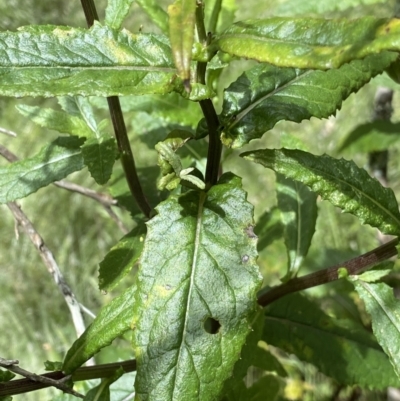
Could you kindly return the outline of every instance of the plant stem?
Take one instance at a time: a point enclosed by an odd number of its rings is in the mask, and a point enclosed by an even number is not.
[[[73,373],[71,378],[73,382],[109,377],[120,367],[127,373],[131,372],[136,370],[136,360],[129,360],[127,361],[80,368]],[[30,379],[19,379],[0,383],[0,397],[8,396],[25,393],[53,386],[50,382],[44,383],[45,382],[34,381]],[[55,380],[60,381],[67,376],[61,370],[40,375],[43,377]]]
[[[112,96],[107,98],[110,113],[119,150],[121,157],[121,161],[125,174],[126,179],[130,190],[139,207],[146,217],[150,217],[151,211],[152,210],[144,194],[138,175],[126,128],[118,96]],[[99,19],[94,2],[93,0],[81,0],[82,7],[84,11],[87,23],[89,27],[93,25],[94,21]]]
[[[219,16],[221,9],[222,4],[222,0],[216,0],[211,16],[210,21],[209,31],[212,33],[215,33],[217,26]]]
[[[358,274],[378,263],[397,255],[396,245],[400,242],[398,238],[393,240],[375,249],[357,257],[333,266],[326,269],[317,271],[299,278],[295,278],[281,285],[274,287],[268,291],[259,296],[258,301],[259,304],[264,307],[276,300],[288,294],[317,286],[340,279],[338,278],[338,272],[339,268],[346,268],[349,275],[353,275]]]
[[[220,162],[222,149],[222,144],[220,138],[219,120],[212,102],[211,99],[206,99],[199,102],[207,123],[209,135],[209,143],[207,159],[206,173],[205,175],[206,187],[210,187],[216,183],[218,179]],[[208,37],[205,28],[204,21],[203,2],[198,0],[196,11],[196,26],[199,40],[203,45],[207,45]],[[197,82],[206,85],[206,67],[207,63],[203,62],[197,62]]]

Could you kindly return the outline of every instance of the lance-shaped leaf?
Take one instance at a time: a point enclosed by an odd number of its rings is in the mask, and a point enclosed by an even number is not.
[[[73,172],[81,170],[84,166],[80,147],[85,139],[74,137],[59,137],[59,138],[43,148],[38,154],[30,158],[15,162],[4,167],[0,167],[0,203],[4,203],[16,200],[24,197],[53,182],[64,178]]]
[[[192,54],[192,48],[194,40],[195,15],[196,7],[196,0],[177,0],[168,7],[169,21],[169,28],[172,51],[176,67],[180,76],[187,86],[189,85],[190,73],[190,66]]]
[[[109,291],[116,287],[120,280],[128,274],[140,257],[143,247],[146,231],[146,225],[141,221],[132,231],[120,239],[120,241],[114,246],[111,249],[100,264],[99,275],[99,289]]]
[[[371,317],[373,331],[379,343],[389,358],[398,376],[400,377],[400,320],[399,313],[400,301],[394,297],[393,288],[383,283],[368,283],[360,279],[356,276],[351,276],[350,279],[353,283],[358,293],[365,304],[367,310]]]
[[[136,286],[132,286],[126,290],[119,296],[111,301],[108,305],[104,306],[91,324],[87,328],[83,334],[76,340],[68,351],[63,363],[63,371],[70,373],[74,371],[104,347],[110,345],[113,340],[125,332],[130,329],[133,317],[133,310],[135,299]]]
[[[335,113],[341,106],[343,101],[352,93],[357,91],[373,77],[380,73],[396,59],[396,53],[385,52],[381,54],[368,57],[363,60],[356,60],[337,69],[326,71],[304,70],[288,68],[280,68],[269,65],[257,65],[245,73],[225,90],[223,109],[220,118],[224,127],[222,138],[225,145],[239,148],[253,139],[260,138],[264,133],[273,128],[278,121],[285,120],[300,122],[313,116],[319,118],[326,118]]]
[[[375,179],[370,176],[364,169],[358,167],[354,162],[341,159],[335,159],[327,155],[316,156],[304,151],[285,149],[276,150],[266,149],[244,152],[241,156],[248,160],[258,163],[287,177],[300,182],[310,187],[313,191],[339,208],[358,217],[362,223],[370,225],[377,228],[386,234],[400,235],[400,215],[397,202],[392,189],[384,187]]]
[[[292,18],[278,17],[262,20],[250,20],[238,22],[232,25],[216,39],[215,45],[218,49],[235,56],[242,57],[272,64],[283,67],[290,67],[320,69],[338,68],[345,63],[387,50],[400,51],[400,21],[396,19],[382,19],[369,16],[355,20],[345,19],[332,19]]]
[[[90,30],[56,26],[33,26],[20,28],[18,32],[0,32],[0,96],[52,96],[76,94],[105,96],[156,93],[162,94],[170,92],[174,89],[175,70],[168,40],[165,36],[150,34],[132,34],[126,30],[116,31],[101,25],[96,22]]]
[[[288,268],[286,276],[281,281],[286,281],[296,276],[306,255],[307,255],[315,229],[317,214],[317,195],[306,186],[300,182],[285,177],[281,174],[277,174],[277,195],[278,207],[281,212],[281,220],[284,227],[284,237],[288,258]]]
[[[400,123],[393,123],[387,120],[379,120],[372,122],[357,126],[354,130],[350,132],[337,151],[341,152],[345,150],[349,150],[366,153],[386,150],[397,141],[400,141]]]
[[[316,304],[300,294],[293,294],[280,299],[266,308],[266,321],[264,327],[263,338],[267,343],[281,348],[287,352],[295,354],[302,360],[313,364],[318,367],[320,371],[334,378],[340,383],[349,385],[356,384],[363,387],[376,388],[384,388],[388,386],[398,386],[400,382],[395,373],[388,358],[370,333],[358,324],[348,321],[335,319],[325,314]]]
[[[157,207],[158,214],[148,223],[148,229],[138,277],[137,304],[135,308],[135,350],[138,366],[135,386],[138,399],[145,400],[162,399],[166,401],[187,399],[204,401],[217,399],[222,387],[223,381],[229,377],[250,329],[250,319],[256,308],[255,296],[261,280],[256,261],[256,240],[251,229],[253,208],[246,200],[246,194],[241,188],[240,178],[227,173],[207,193],[191,190],[179,196],[172,196]]]
[[[100,384],[89,391],[84,398],[83,401],[110,401],[110,385],[113,384],[117,380],[124,374],[124,370],[121,368],[119,368],[110,376],[102,379]]]
[[[128,14],[130,8],[134,0],[108,0],[108,2],[105,13],[105,23],[109,26],[114,29],[120,29],[123,22],[125,18]]]
[[[166,11],[160,6],[158,0],[136,0],[136,1],[146,13],[147,13],[151,20],[153,22],[167,35],[169,28],[168,19],[168,15]]]
[[[35,106],[23,105],[17,105],[17,110],[23,115],[29,118],[34,122],[42,127],[44,127],[64,133],[85,137],[90,136],[92,133],[85,120],[78,116],[70,115],[63,111],[58,111],[48,108],[43,108]]]

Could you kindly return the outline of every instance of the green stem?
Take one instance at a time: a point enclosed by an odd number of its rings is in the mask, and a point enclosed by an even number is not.
[[[212,33],[215,33],[216,31],[218,20],[222,5],[222,0],[216,0],[211,16],[210,21],[209,31]]]
[[[121,161],[127,182],[132,195],[137,203],[139,207],[146,217],[150,217],[151,211],[152,210],[144,194],[138,175],[133,155],[127,133],[126,127],[118,96],[113,96],[107,98],[110,113],[119,150],[121,157]],[[81,0],[82,7],[84,11],[86,20],[89,27],[93,25],[94,21],[99,19],[94,2],[93,0]]]
[[[136,360],[128,360],[128,361],[78,368],[72,375],[72,382],[81,381],[108,377],[112,375],[117,369],[121,367],[125,373],[131,372],[136,370]],[[0,397],[15,395],[30,392],[49,387],[52,385],[39,382],[35,382],[29,379],[19,379],[0,383]],[[68,376],[61,371],[55,371],[41,375],[56,380],[60,380]]]
[[[335,281],[339,279],[338,270],[343,267],[347,269],[349,275],[353,275],[358,274],[378,263],[397,255],[396,245],[400,242],[398,238],[393,240],[375,249],[357,257],[340,264],[335,265],[326,269],[317,271],[299,278],[295,278],[281,285],[274,287],[266,292],[262,290],[262,294],[258,298],[258,303],[264,307],[282,297],[291,293],[321,285],[330,282]]]

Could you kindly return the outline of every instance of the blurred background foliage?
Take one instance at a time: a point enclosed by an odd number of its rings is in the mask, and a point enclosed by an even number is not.
[[[76,337],[67,306],[33,246],[24,234],[19,235],[12,216],[6,206],[0,206],[0,235],[1,241],[0,264],[0,356],[20,360],[22,367],[38,373],[42,372],[44,360],[61,360]],[[120,286],[111,294],[101,293],[98,288],[98,264],[123,234],[116,224],[99,204],[78,194],[49,186],[19,202],[55,256],[66,279],[81,303],[95,313],[120,291]],[[366,166],[369,156],[353,150],[340,154],[337,150],[344,139],[355,127],[371,120],[375,93],[379,85],[394,87],[392,122],[400,122],[400,92],[387,77],[380,76],[348,99],[336,116],[323,121],[313,118],[300,124],[281,122],[260,140],[255,140],[239,151],[225,150],[223,168],[243,177],[243,185],[249,194],[248,198],[255,206],[256,220],[276,204],[275,175],[260,166],[251,164],[237,157],[242,151],[266,147],[279,147],[296,137],[310,152],[354,159],[359,166]],[[199,106],[173,97],[122,99],[134,153],[148,192],[154,190],[159,170],[154,145],[179,123],[193,131],[200,117]],[[335,264],[376,247],[379,243],[378,232],[368,226],[361,226],[354,216],[343,214],[326,202],[320,201],[316,233],[301,274]],[[395,0],[343,0],[339,2],[315,0],[270,0],[266,2],[255,0],[237,0],[236,20],[254,17],[261,18],[276,15],[292,15],[354,18],[366,15],[387,17],[395,15],[398,7]],[[385,393],[341,387],[318,372],[313,366],[302,363],[295,357],[277,352],[289,375],[281,395],[281,400],[348,400],[352,399],[383,400],[387,397]],[[35,0],[3,0],[0,4],[0,30],[13,30],[26,24],[55,24],[85,27],[86,23],[79,2]],[[15,105],[24,104],[58,108],[56,99],[20,99],[0,98],[0,127],[17,132],[17,137],[13,138],[0,133],[0,142],[21,158],[33,155],[46,143],[56,138],[58,133],[39,127],[16,111]],[[336,283],[310,290],[327,313],[339,317],[358,312],[368,325],[362,306],[346,284]],[[267,285],[277,284],[286,271],[286,251],[282,240],[276,240],[262,250],[258,261]],[[233,61],[221,74],[218,84],[217,108],[221,106],[221,91],[253,63],[246,61]],[[128,335],[115,346],[104,350],[95,360],[100,363],[133,358]],[[157,28],[135,3],[124,26],[131,31],[158,32]],[[396,195],[400,196],[400,143],[389,148],[388,180]],[[67,178],[71,181],[104,192],[105,188],[97,187],[85,170]],[[55,391],[50,389],[26,395],[15,396],[15,400],[47,400]],[[190,164],[191,155],[205,155],[206,145],[202,143],[186,148],[184,155]],[[116,212],[129,230],[135,225],[128,211],[115,208]],[[92,99],[100,119],[107,117],[103,99]],[[96,2],[101,19],[106,5],[106,0]],[[164,194],[149,193],[154,205]],[[113,185],[110,192],[116,197],[121,192],[120,187]],[[119,203],[131,207],[131,199],[121,198]],[[397,265],[390,280],[397,285]],[[116,181],[121,172],[116,166],[112,182]],[[205,162],[200,157],[197,162],[200,170]],[[159,1],[164,6],[171,1]],[[8,163],[2,159],[0,165]]]

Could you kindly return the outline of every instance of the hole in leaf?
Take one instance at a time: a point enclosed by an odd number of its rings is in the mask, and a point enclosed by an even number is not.
[[[211,317],[209,317],[205,320],[204,325],[204,329],[207,333],[211,334],[215,334],[218,333],[219,329],[220,329],[221,325],[218,320],[215,319]]]

